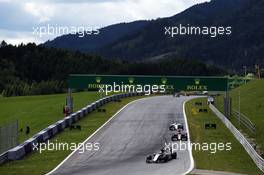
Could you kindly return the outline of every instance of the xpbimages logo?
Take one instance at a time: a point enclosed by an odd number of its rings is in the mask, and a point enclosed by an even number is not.
[[[111,86],[111,84],[107,85],[99,85],[99,91],[100,93],[104,93],[107,95],[110,93],[114,92],[115,93],[128,93],[132,92],[143,93],[146,95],[150,95],[152,93],[162,93],[166,92],[165,85],[131,85],[120,83],[122,84],[118,84],[114,82]]]
[[[217,143],[218,142],[210,143],[205,142],[203,143],[190,143],[179,141],[181,142],[173,143],[165,143],[165,149],[170,149],[173,151],[171,152],[180,151],[193,150],[195,151],[208,152],[211,154],[216,154],[217,152],[230,151],[232,150],[232,143],[225,143],[221,142]]]
[[[57,140],[54,142],[50,142],[49,140],[45,143],[33,143],[33,150],[39,151],[39,153],[42,153],[44,151],[61,151],[68,150],[73,151],[78,150],[79,153],[83,153],[86,151],[99,151],[100,149],[100,143],[67,143],[57,142]]]
[[[60,26],[56,24],[55,25],[47,24],[48,25],[39,26],[35,26],[31,29],[33,29],[33,35],[36,36],[40,37],[58,35],[64,35],[69,34],[76,35],[80,38],[82,38],[86,35],[99,35],[100,33],[99,27],[80,26]]]
[[[179,26],[168,26],[164,27],[165,31],[164,34],[173,38],[176,36],[183,35],[201,35],[208,36],[212,38],[213,38],[224,35],[229,36],[232,34],[232,27],[230,26],[209,26],[211,27],[205,26],[191,26],[190,24],[184,25],[180,24]]]

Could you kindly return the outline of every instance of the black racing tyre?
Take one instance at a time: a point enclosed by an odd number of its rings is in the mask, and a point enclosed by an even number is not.
[[[153,156],[147,156],[146,161],[146,163],[151,163],[152,157]]]
[[[175,131],[175,127],[174,126],[170,126],[169,129],[171,131]]]
[[[172,158],[173,159],[177,159],[177,153],[175,152],[174,153],[173,152],[171,156]]]
[[[178,140],[177,137],[173,136],[171,137],[171,141],[177,141]]]
[[[164,161],[165,163],[169,161],[169,158],[167,154],[164,158]]]
[[[152,162],[148,160],[146,160],[146,164],[147,162],[148,164]]]

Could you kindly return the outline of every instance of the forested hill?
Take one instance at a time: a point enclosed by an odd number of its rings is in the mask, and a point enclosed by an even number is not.
[[[0,91],[6,96],[43,94],[58,93],[63,91],[67,87],[66,82],[67,76],[74,73],[83,74],[108,74],[139,75],[224,75],[226,72],[216,67],[206,65],[196,61],[176,59],[169,58],[156,62],[152,62],[148,63],[144,62],[136,63],[138,62],[130,63],[126,61],[103,59],[99,56],[84,54],[80,52],[73,52],[62,49],[47,48],[33,44],[30,44],[17,46],[7,45],[4,41],[0,45]]]
[[[78,34],[70,34],[61,36],[51,41],[47,41],[44,45],[50,47],[61,48],[65,48],[71,50],[76,50],[84,52],[93,52],[99,48],[100,48],[104,47],[125,36],[133,34],[140,29],[144,27],[148,24],[148,21],[134,21],[136,22],[126,23],[122,23],[113,25],[100,29],[100,34],[98,35],[83,35],[85,36],[80,38]]]
[[[74,49],[86,52],[95,52],[107,58],[122,58],[130,60],[140,60],[156,58],[163,58],[163,55],[172,55],[176,58],[194,59],[235,70],[241,70],[242,66],[252,67],[256,64],[264,64],[264,45],[262,39],[264,36],[263,28],[264,28],[264,0],[212,0],[209,2],[198,4],[188,9],[183,12],[171,17],[148,21],[138,28],[134,28],[133,32],[123,33],[123,36],[112,40],[110,44],[108,43],[95,47],[91,51],[90,47],[71,47]],[[220,36],[213,38],[194,35],[180,36],[174,38],[170,38],[164,35],[164,26],[180,26],[178,24],[196,26],[232,26],[232,34],[229,36]],[[67,36],[63,36],[45,44],[45,46],[62,47],[61,43],[67,42],[68,45],[74,45],[76,38],[67,39]],[[78,40],[84,46],[92,43],[86,39]],[[113,30],[112,26],[104,28],[103,34]],[[123,24],[127,26],[132,24]]]

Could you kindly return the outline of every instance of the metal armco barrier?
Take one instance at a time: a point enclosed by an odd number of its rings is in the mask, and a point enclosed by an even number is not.
[[[77,122],[82,118],[86,116],[89,113],[96,110],[99,107],[109,102],[123,98],[131,96],[140,96],[145,95],[142,93],[131,93],[127,94],[118,94],[110,96],[105,97],[89,105],[59,121],[53,124],[36,134],[31,138],[27,140],[23,143],[7,151],[0,155],[0,164],[1,164],[9,160],[17,160],[21,159],[27,155],[29,153],[33,151],[33,144],[36,145],[37,143],[41,143],[45,142],[53,137],[57,134],[62,131],[66,128]]]
[[[217,108],[214,105],[210,104],[210,108],[217,116],[226,126],[232,133],[235,137],[242,145],[247,152],[253,160],[259,169],[263,172],[264,172],[264,160],[256,151],[248,141],[236,128]]]
[[[18,139],[18,129],[19,131],[18,124],[18,120],[16,120],[14,121],[4,125],[0,126],[0,154],[1,154],[14,147],[18,145],[19,144]]]
[[[234,116],[236,117],[237,121],[244,125],[244,126],[254,134],[256,134],[256,130],[255,126],[250,120],[250,119],[243,114],[236,110],[233,110]]]

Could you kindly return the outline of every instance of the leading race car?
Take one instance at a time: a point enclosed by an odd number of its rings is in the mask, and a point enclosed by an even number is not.
[[[170,125],[169,128],[170,131],[180,131],[184,130],[183,124],[178,123],[174,123]]]
[[[160,152],[151,154],[152,155],[147,156],[146,161],[146,163],[165,163],[169,161],[177,158],[177,154],[176,152],[172,152],[172,149],[168,147],[164,148],[162,148]]]
[[[174,141],[187,141],[188,140],[188,136],[186,132],[182,131],[180,132],[178,132],[171,137],[171,140]]]

